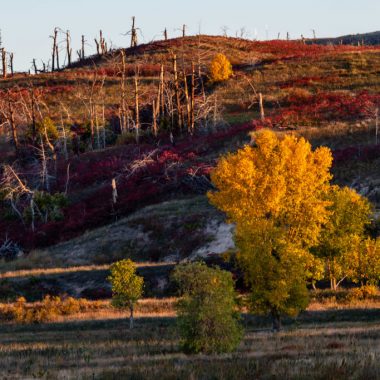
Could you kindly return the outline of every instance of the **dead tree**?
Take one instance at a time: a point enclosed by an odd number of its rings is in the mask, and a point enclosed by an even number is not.
[[[60,70],[59,55],[59,48],[57,44],[56,47],[56,58],[57,70]]]
[[[187,80],[186,72],[184,70],[183,73],[184,91],[185,96],[187,116],[187,128],[189,133],[191,134],[190,123],[191,125],[191,115],[190,117],[191,111],[191,105],[189,95]]]
[[[161,64],[160,73],[160,78],[159,93],[159,97],[160,113],[161,117],[163,117],[165,113],[165,102],[164,98],[165,88],[165,75],[164,66],[165,65]]]
[[[54,34],[50,37],[53,39],[52,58],[52,71],[55,71],[55,67],[56,55],[58,51],[58,44],[57,40],[58,34],[58,29],[57,26],[54,30]]]
[[[17,154],[19,153],[20,147],[17,130],[17,125],[16,127],[14,112],[13,105],[11,99],[10,93],[8,90],[8,122],[11,129],[14,146]]]
[[[174,82],[177,111],[177,124],[179,129],[181,130],[182,128],[182,114],[180,97],[179,86],[178,78],[177,65],[177,56],[174,54],[172,59],[173,65]]]
[[[37,60],[33,59],[32,63],[35,75],[38,73],[37,64],[36,66],[36,61]]]
[[[133,16],[132,19],[131,40],[131,48],[137,47],[138,43],[137,28],[136,30],[135,23],[135,16]]]
[[[184,38],[186,35],[186,26],[187,25],[183,24],[182,31],[182,37]]]
[[[10,53],[9,58],[10,56],[10,67],[11,75],[13,78],[14,74],[14,53]]]
[[[99,35],[99,40],[95,39],[97,38],[94,39],[96,46],[97,51],[97,55],[103,55],[107,53],[107,44],[103,36],[103,34],[102,30],[100,30]],[[84,44],[82,47],[84,53]],[[83,41],[82,42],[83,44]]]
[[[82,35],[81,44],[81,59],[84,60],[85,58],[85,37],[86,36]]]
[[[1,52],[2,66],[2,74],[3,78],[6,78],[7,76],[7,59],[6,52],[5,48],[1,48]]]
[[[263,98],[262,93],[259,93],[259,101],[260,111],[260,115],[261,121],[265,121],[265,114],[263,102]]]
[[[168,36],[167,29],[166,27],[164,30],[164,40],[167,41],[168,40]]]
[[[120,109],[120,113],[119,117],[120,121],[120,125],[121,133],[125,133],[125,132],[127,128],[127,116],[126,95],[126,81],[125,83],[126,75],[126,65],[125,52],[122,48],[121,51],[121,80],[120,84],[121,90]]]
[[[135,105],[135,120],[136,138],[136,142],[139,143],[139,135],[140,125],[139,106],[139,89],[138,85],[139,75],[139,67],[137,66],[135,70],[134,81],[134,85]]]
[[[157,137],[158,132],[157,123],[157,111],[156,102],[153,98],[152,109],[152,120],[153,120],[152,124],[152,128],[154,136]]]
[[[71,41],[70,32],[68,29],[66,32],[66,50],[68,66],[71,66],[71,60],[72,54]]]
[[[195,110],[195,67],[193,62],[192,61],[192,65],[191,84],[191,97],[190,116],[190,124],[191,134],[193,134],[194,133],[195,125],[194,108]]]

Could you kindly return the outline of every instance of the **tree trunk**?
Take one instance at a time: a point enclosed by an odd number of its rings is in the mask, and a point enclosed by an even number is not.
[[[2,65],[2,72],[3,78],[6,78],[7,76],[7,66],[6,53],[5,48],[3,48],[1,49]]]
[[[263,102],[263,98],[262,93],[259,93],[259,99],[260,111],[260,115],[261,121],[265,121],[265,114]]]
[[[281,329],[281,320],[280,313],[276,310],[272,310],[271,314],[272,318],[272,328],[274,332],[279,332]]]
[[[57,38],[58,30],[56,27],[54,30],[53,42],[52,57],[52,71],[55,71],[55,60],[57,49]]]
[[[56,56],[57,70],[60,70],[59,57],[59,52],[58,45],[56,45]]]
[[[181,106],[179,90],[178,76],[177,67],[177,59],[176,55],[173,55],[173,66],[174,78],[175,92],[177,111],[177,124],[179,129],[182,130],[182,117]]]
[[[162,118],[164,116],[165,112],[165,105],[164,92],[165,88],[164,79],[165,75],[164,70],[164,66],[165,65],[161,64],[160,75],[160,95],[159,93],[160,99],[160,107],[161,111],[160,113]]]
[[[84,60],[85,58],[85,37],[86,36],[82,35],[81,44],[82,45],[81,50],[81,59]]]
[[[33,65],[35,76],[37,74],[38,70],[37,68],[36,61],[37,60],[33,59]]]
[[[192,67],[191,86],[191,108],[190,112],[191,112],[190,118],[191,130],[191,134],[195,133],[194,132],[195,126],[195,117],[194,113],[195,105],[195,67],[193,61],[192,63]]]
[[[72,50],[70,44],[71,39],[70,36],[70,32],[71,31],[67,30],[66,35],[66,46],[68,61],[68,66],[71,66],[71,58]]]
[[[10,53],[10,67],[11,75],[13,78],[14,74],[14,64],[13,66],[14,58],[14,53]]]
[[[136,139],[137,145],[139,142],[139,131],[140,127],[139,108],[139,99],[138,82],[139,68],[137,67],[134,78],[135,92],[135,121],[136,135]]]
[[[137,31],[135,27],[135,18],[133,15],[132,20],[131,38],[131,48],[137,47],[138,43],[137,35]]]
[[[185,94],[187,117],[187,128],[190,135],[191,133],[191,107],[189,95],[187,80],[187,77],[185,71],[183,73],[184,90]]]
[[[19,143],[16,125],[15,123],[13,106],[12,105],[9,94],[8,93],[8,98],[9,118],[8,120],[11,128],[13,141],[14,143],[15,148],[17,155],[19,152]]]
[[[122,69],[121,84],[120,82],[121,88],[121,102],[120,109],[121,107],[120,118],[120,124],[121,134],[125,133],[126,129],[126,120],[127,116],[126,107],[126,88],[125,83],[126,65],[125,56],[125,52],[122,48],[121,52],[122,64]]]
[[[130,305],[130,311],[129,324],[129,328],[132,329],[133,329],[134,325],[134,307],[132,303]]]
[[[153,100],[152,107],[152,113],[153,123],[152,127],[154,136],[157,137],[157,126],[156,109],[156,102],[157,101]]]

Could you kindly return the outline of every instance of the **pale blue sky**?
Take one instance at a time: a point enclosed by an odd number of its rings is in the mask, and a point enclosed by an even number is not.
[[[326,37],[380,30],[380,0],[223,0],[193,0],[189,1],[163,0],[1,0],[0,24],[4,46],[15,53],[15,65],[17,70],[30,68],[32,58],[48,60],[50,53],[50,35],[55,26],[71,30],[74,48],[78,48],[81,34],[85,34],[90,45],[88,51],[94,52],[94,39],[101,27],[107,40],[117,47],[129,45],[129,38],[121,35],[130,28],[131,18],[134,14],[137,19],[137,26],[141,28],[143,35],[142,40],[147,42],[154,38],[161,38],[163,29],[167,26],[170,37],[180,35],[179,29],[183,23],[188,25],[189,34],[196,34],[200,28],[202,33],[213,34],[221,34],[221,26],[228,26],[230,35],[235,35],[236,31],[245,26],[251,39],[256,36],[260,39],[275,38],[280,31],[283,37],[288,30],[293,38],[312,35],[311,29],[315,29],[318,37]]]

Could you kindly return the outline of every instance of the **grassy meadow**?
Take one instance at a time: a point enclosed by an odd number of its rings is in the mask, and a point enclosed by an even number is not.
[[[376,379],[380,377],[380,347],[378,343],[380,336],[380,302],[363,302],[342,306],[335,303],[312,303],[307,311],[300,315],[298,319],[285,321],[283,332],[272,333],[268,319],[244,316],[245,336],[236,353],[223,355],[207,356],[203,355],[187,356],[181,352],[175,325],[174,299],[152,300],[142,300],[138,308],[135,329],[129,330],[126,315],[112,310],[104,303],[103,308],[93,312],[71,316],[49,324],[21,325],[2,323],[0,330],[0,366],[2,379],[148,379],[158,376],[164,379],[328,379]]]

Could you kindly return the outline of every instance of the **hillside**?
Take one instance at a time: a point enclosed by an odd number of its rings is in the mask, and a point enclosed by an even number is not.
[[[48,162],[50,185],[55,192],[66,192],[68,201],[60,218],[43,223],[39,222],[33,232],[28,221],[23,227],[16,215],[11,215],[3,203],[0,224],[2,234],[21,246],[24,252],[66,241],[93,229],[116,221],[150,204],[194,198],[211,188],[208,176],[218,157],[225,152],[234,150],[250,141],[249,132],[263,128],[271,128],[280,133],[293,131],[306,137],[315,145],[328,145],[333,149],[335,158],[334,170],[336,182],[355,186],[377,203],[378,162],[380,155],[375,134],[375,111],[380,99],[380,48],[376,46],[329,46],[305,45],[300,42],[286,41],[259,42],[232,38],[200,36],[155,42],[124,50],[125,60],[123,64],[121,51],[112,51],[101,56],[92,56],[59,71],[28,76],[17,75],[0,81],[0,100],[6,103],[10,96],[13,105],[23,158],[18,165],[28,183],[36,182],[36,167],[30,134],[32,122],[29,104],[33,100],[38,106],[37,120],[49,118],[59,131],[55,141],[56,160]],[[174,115],[160,117],[157,134],[152,131],[152,103],[158,91],[162,63],[167,92],[173,91],[173,55],[177,55],[177,66],[182,102],[185,110],[185,85],[190,86],[191,63],[195,65],[196,76],[195,99],[195,129],[191,133],[173,124]],[[234,75],[228,82],[214,84],[208,78],[209,64],[217,52],[223,52],[232,62]],[[138,70],[140,135],[138,146],[132,128],[136,120],[135,93],[135,75]],[[10,163],[15,160],[15,152],[4,139],[1,145],[0,161]],[[126,106],[126,119],[130,128],[125,133],[121,131],[120,113],[122,101]],[[260,118],[258,98],[260,92],[264,100],[265,118]],[[116,178],[118,202],[112,205],[112,181]],[[10,131],[5,126],[3,138],[9,139]],[[178,220],[179,225],[185,223],[191,213],[183,220]],[[170,130],[176,142],[171,143]]]
[[[380,379],[380,162],[379,119],[380,97],[380,33],[312,41],[257,41],[217,36],[188,36],[138,45],[134,17],[129,48],[108,50],[102,31],[96,41],[97,55],[89,55],[84,35],[78,61],[71,61],[70,32],[56,28],[51,36],[53,61],[31,73],[7,73],[3,48],[0,92],[0,377],[6,379],[214,379]],[[86,1],[94,25],[96,11],[116,25],[115,10],[125,19],[122,2],[111,1],[97,10],[94,2]],[[83,22],[78,2],[63,5]],[[206,18],[206,2],[198,8],[192,2],[189,6]],[[285,4],[298,18],[302,11]],[[128,13],[132,4],[123,4]],[[157,22],[164,23],[157,11]],[[159,2],[161,13],[165,2]]]
[[[329,38],[317,39],[315,42],[318,44],[334,44],[353,45],[357,45],[358,43],[366,45],[380,45],[380,31],[377,32],[358,34],[340,36],[340,37]]]

